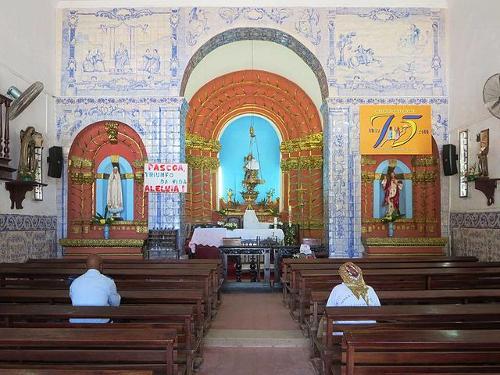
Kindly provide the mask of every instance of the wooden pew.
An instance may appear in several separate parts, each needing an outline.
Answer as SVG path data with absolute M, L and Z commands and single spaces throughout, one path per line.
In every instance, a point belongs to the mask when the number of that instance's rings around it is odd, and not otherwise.
M 12 368 L 8 369 L 0 368 L 0 375 L 70 375 L 68 374 L 75 375 L 153 375 L 153 372 L 148 370 L 81 370 L 77 370 L 73 369 L 69 370 L 64 370 L 52 368 L 36 369 L 38 368 L 22 369 L 16 369 Z
M 493 262 L 399 262 L 379 263 L 371 262 L 363 265 L 363 269 L 418 269 L 423 268 L 427 269 L 436 268 L 460 268 L 464 267 L 471 268 L 500 267 L 500 262 L 491 263 Z M 301 272 L 310 270 L 311 271 L 317 271 L 321 270 L 327 274 L 338 274 L 338 268 L 342 264 L 332 263 L 313 264 L 310 263 L 306 264 L 292 264 L 289 268 L 289 283 L 287 283 L 290 295 L 294 300 L 288 304 L 293 312 L 295 310 L 297 299 L 300 298 L 300 292 L 298 289 L 298 278 Z M 302 322 L 304 304 L 300 305 L 299 321 Z M 306 303 L 307 308 L 307 300 Z
M 204 315 L 203 304 L 203 293 L 198 290 L 152 290 L 134 291 L 126 290 L 120 292 L 121 298 L 121 305 L 142 304 L 193 304 L 195 307 L 195 321 L 202 323 L 209 318 Z M 0 290 L 0 303 L 37 303 L 60 304 L 71 304 L 68 290 L 22 289 L 10 289 L 4 288 Z M 201 323 L 197 328 L 201 329 L 201 335 L 205 326 Z
M 451 290 L 421 290 L 399 291 L 379 291 L 377 294 L 382 305 L 417 304 L 456 304 L 479 303 L 500 302 L 500 289 L 453 289 Z M 309 327 L 310 337 L 314 337 L 317 331 L 320 315 L 326 305 L 327 300 L 332 290 L 323 290 L 321 291 L 313 291 L 311 294 L 311 313 L 309 321 Z
M 365 269 L 363 273 L 366 282 L 378 291 L 385 290 L 417 290 L 467 288 L 500 288 L 500 267 L 489 267 L 467 268 L 457 268 L 402 269 Z M 297 304 L 302 307 L 309 306 L 311 290 L 324 290 L 342 282 L 337 271 L 327 270 L 303 270 L 298 272 L 298 284 L 297 291 L 290 296 L 294 299 L 290 307 L 293 312 Z M 299 318 L 303 318 L 302 314 Z
M 414 330 L 425 329 L 500 329 L 500 304 L 476 304 L 456 305 L 451 304 L 447 305 L 392 305 L 377 307 L 325 307 L 326 329 L 324 337 L 316 340 L 316 345 L 321 357 L 324 370 L 331 369 L 333 365 L 340 366 L 341 360 L 341 337 L 333 333 L 348 329 L 371 330 L 379 330 L 389 336 L 388 331 L 406 329 Z M 362 324 L 358 325 L 348 324 L 343 325 L 336 322 L 349 321 L 368 321 L 377 321 L 372 324 Z
M 38 368 L 22 369 L 16 369 L 12 368 L 8 369 L 0 368 L 0 375 L 70 375 L 68 374 L 75 375 L 153 375 L 153 372 L 148 370 L 81 370 L 77 370 L 73 369 L 69 370 L 64 370 L 52 368 L 36 369 Z
M 347 375 L 372 375 L 394 373 L 429 373 L 438 370 L 450 373 L 466 373 L 470 371 L 476 371 L 483 373 L 500 372 L 500 330 L 490 330 L 486 333 L 480 330 L 417 330 L 391 331 L 391 333 L 350 330 L 345 332 L 342 345 L 343 349 L 342 369 L 341 373 Z
M 194 329 L 194 305 L 126 305 L 118 307 L 94 307 L 62 305 L 32 304 L 2 304 L 0 308 L 0 326 L 7 327 L 82 328 L 98 327 L 102 329 L 132 328 L 139 330 L 154 328 L 171 328 L 177 330 L 177 343 L 179 347 L 179 361 L 186 365 L 188 374 L 192 372 L 194 358 L 197 352 L 201 354 L 202 346 L 202 339 Z M 112 320 L 114 324 L 75 324 L 68 321 L 72 318 L 107 318 Z
M 381 263 L 385 264 L 407 262 L 413 263 L 422 262 L 465 262 L 469 263 L 478 261 L 477 257 L 467 256 L 458 257 L 436 256 L 420 256 L 416 257 L 380 257 L 348 258 L 334 258 L 318 259 L 296 258 L 283 259 L 282 275 L 283 297 L 283 301 L 286 302 L 288 290 L 287 288 L 289 281 L 289 269 L 294 267 L 294 265 L 303 264 L 315 265 L 320 264 L 336 264 L 340 265 L 346 262 L 354 262 L 358 264 L 363 268 L 366 264 L 375 263 Z
M 212 308 L 217 305 L 217 287 L 214 282 L 213 271 L 205 269 L 110 269 L 105 274 L 114 279 L 117 284 L 117 289 L 122 282 L 127 283 L 139 281 L 185 281 L 198 281 L 203 283 L 203 289 L 204 293 L 208 298 L 207 305 L 209 302 Z M 0 287 L 8 287 L 11 285 L 22 285 L 25 283 L 31 287 L 44 284 L 44 280 L 66 282 L 66 288 L 69 288 L 69 279 L 79 276 L 83 271 L 78 269 L 26 268 L 0 264 Z M 43 287 L 50 288 L 50 283 L 45 283 Z M 36 282 L 31 282 L 28 280 L 36 280 Z M 23 282 L 22 279 L 27 280 Z
M 119 329 L 107 330 L 87 328 L 83 329 L 19 328 L 0 328 L 0 367 L 23 368 L 32 365 L 36 368 L 45 364 L 63 369 L 96 369 L 153 370 L 155 374 L 178 375 L 178 369 L 174 362 L 176 354 L 174 350 L 175 338 L 175 330 L 151 330 Z

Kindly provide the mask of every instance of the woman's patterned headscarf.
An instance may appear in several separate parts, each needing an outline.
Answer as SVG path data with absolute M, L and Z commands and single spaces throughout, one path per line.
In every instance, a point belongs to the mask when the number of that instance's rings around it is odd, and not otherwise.
M 363 277 L 362 270 L 358 266 L 351 262 L 346 262 L 339 267 L 339 273 L 343 281 L 346 285 L 352 292 L 358 300 L 361 296 L 365 301 L 368 306 L 369 305 L 368 296 L 368 287 L 365 283 Z

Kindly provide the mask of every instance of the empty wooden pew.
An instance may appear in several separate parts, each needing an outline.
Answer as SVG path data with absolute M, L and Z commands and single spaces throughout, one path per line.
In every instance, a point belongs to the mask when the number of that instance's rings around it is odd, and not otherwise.
M 474 372 L 487 373 L 500 373 L 500 330 L 491 330 L 487 332 L 478 330 L 396 330 L 389 333 L 368 331 L 346 330 L 343 339 L 342 371 L 333 373 L 341 373 L 347 375 L 372 375 L 396 373 L 406 374 L 410 372 L 415 373 L 429 373 L 437 371 L 445 371 L 449 373 L 463 373 Z
M 151 330 L 119 329 L 108 330 L 88 328 L 84 329 L 38 328 L 0 328 L 0 367 L 7 368 L 47 365 L 64 369 L 84 369 L 151 370 L 156 374 L 177 375 L 179 370 L 174 362 L 176 354 L 174 348 L 176 333 L 172 330 Z
M 340 332 L 345 329 L 379 330 L 389 336 L 388 331 L 406 329 L 412 330 L 427 329 L 483 329 L 487 330 L 494 329 L 500 329 L 500 304 L 478 304 L 456 305 L 451 304 L 447 305 L 392 305 L 377 307 L 325 307 L 326 327 L 325 335 L 315 341 L 323 363 L 323 368 L 327 371 L 333 367 L 341 365 L 341 340 L 342 336 L 334 335 L 334 332 Z M 371 324 L 343 324 L 338 322 L 375 321 Z
M 96 307 L 40 304 L 2 304 L 0 308 L 0 326 L 9 327 L 78 328 L 87 328 L 98 327 L 102 329 L 111 330 L 121 328 L 132 328 L 138 330 L 155 328 L 168 328 L 175 329 L 177 333 L 177 342 L 179 350 L 179 361 L 186 366 L 187 372 L 191 374 L 194 358 L 197 352 L 201 354 L 202 346 L 202 337 L 198 336 L 194 328 L 194 305 L 126 305 L 118 307 Z M 112 320 L 113 324 L 76 324 L 68 322 L 72 318 L 107 318 Z

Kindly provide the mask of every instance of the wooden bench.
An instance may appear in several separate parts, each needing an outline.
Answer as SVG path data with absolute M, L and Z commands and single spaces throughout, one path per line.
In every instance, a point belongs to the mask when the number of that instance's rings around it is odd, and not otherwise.
M 79 369 L 152 370 L 154 374 L 178 375 L 178 369 L 174 362 L 176 354 L 174 348 L 176 333 L 172 330 L 151 330 L 119 329 L 107 330 L 87 328 L 83 329 L 19 328 L 0 328 L 0 368 L 24 368 L 31 366 L 36 368 L 46 364 L 52 368 L 57 367 L 61 369 Z
M 500 302 L 500 289 L 454 289 L 452 290 L 422 290 L 400 291 L 380 291 L 377 293 L 382 305 L 415 304 L 456 304 L 479 303 Z M 331 290 L 325 290 L 323 291 L 313 291 L 311 294 L 310 309 L 311 313 L 309 321 L 309 331 L 310 337 L 314 337 L 316 334 L 320 316 L 325 306 Z
M 71 374 L 72 375 L 153 375 L 153 371 L 143 370 L 77 370 L 73 369 L 69 370 L 64 370 L 53 368 L 35 369 L 37 368 L 24 369 L 16 369 L 12 368 L 8 369 L 0 368 L 0 375 L 67 375 Z
M 334 332 L 340 332 L 345 329 L 380 331 L 389 336 L 388 331 L 406 329 L 412 330 L 429 329 L 500 329 L 500 304 L 478 304 L 456 305 L 392 305 L 377 307 L 325 307 L 326 331 L 323 337 L 315 340 L 316 347 L 321 357 L 324 370 L 330 369 L 334 366 L 341 366 L 341 336 L 334 335 Z M 340 324 L 336 322 L 350 321 L 368 321 L 377 321 L 372 324 Z
M 146 282 L 177 281 L 195 281 L 203 283 L 203 291 L 207 298 L 207 305 L 210 304 L 212 310 L 217 306 L 217 288 L 213 276 L 214 271 L 203 269 L 111 269 L 105 274 L 114 279 L 119 290 L 121 290 L 119 284 L 123 284 L 140 281 Z M 24 285 L 31 288 L 41 284 L 45 288 L 50 288 L 51 281 L 56 281 L 61 285 L 66 284 L 66 288 L 69 288 L 70 279 L 73 279 L 81 274 L 82 270 L 78 269 L 26 268 L 7 265 L 3 263 L 0 267 L 0 287 L 20 286 Z M 146 289 L 144 286 L 139 289 Z
M 476 288 L 500 288 L 500 267 L 489 267 L 467 268 L 457 268 L 404 269 L 367 269 L 363 271 L 365 281 L 377 291 L 388 290 L 414 290 Z M 303 270 L 298 272 L 298 287 L 291 296 L 293 300 L 290 307 L 293 313 L 296 306 L 300 306 L 299 319 L 303 319 L 303 309 L 310 304 L 310 293 L 315 290 L 321 290 L 328 289 L 342 282 L 338 272 L 331 270 Z
M 438 370 L 450 373 L 464 373 L 472 371 L 483 373 L 500 372 L 500 330 L 490 330 L 486 333 L 480 330 L 415 330 L 393 331 L 389 333 L 352 330 L 345 332 L 342 345 L 343 349 L 342 369 L 341 373 L 347 375 L 372 375 L 394 373 L 429 373 Z
M 126 305 L 118 307 L 93 307 L 61 305 L 35 304 L 5 304 L 0 306 L 0 326 L 9 327 L 79 328 L 89 328 L 98 327 L 102 329 L 133 328 L 138 331 L 153 328 L 166 328 L 175 329 L 177 333 L 177 342 L 179 350 L 179 362 L 185 365 L 189 375 L 192 371 L 194 358 L 197 352 L 201 357 L 202 345 L 202 339 L 194 329 L 194 305 Z M 72 318 L 105 318 L 113 320 L 113 324 L 75 324 L 68 321 Z
M 147 304 L 193 304 L 195 307 L 195 321 L 200 323 L 204 322 L 209 318 L 204 315 L 203 294 L 200 290 L 173 290 L 151 290 L 135 291 L 125 290 L 120 292 L 121 298 L 121 306 L 136 304 L 142 305 Z M 0 290 L 0 303 L 37 303 L 60 304 L 71 304 L 68 290 L 36 289 L 10 289 L 4 288 Z M 201 324 L 197 327 L 203 331 L 205 325 Z
M 289 270 L 296 265 L 303 264 L 313 265 L 326 264 L 336 264 L 340 265 L 346 262 L 354 262 L 363 268 L 366 264 L 375 263 L 382 263 L 384 264 L 406 262 L 414 263 L 421 262 L 476 262 L 479 260 L 475 257 L 469 256 L 457 257 L 435 256 L 421 256 L 419 257 L 392 257 L 382 258 L 378 257 L 352 258 L 334 258 L 318 259 L 294 258 L 284 259 L 283 262 L 282 272 L 283 300 L 284 302 L 288 301 L 287 296 L 288 291 L 287 287 L 289 282 Z

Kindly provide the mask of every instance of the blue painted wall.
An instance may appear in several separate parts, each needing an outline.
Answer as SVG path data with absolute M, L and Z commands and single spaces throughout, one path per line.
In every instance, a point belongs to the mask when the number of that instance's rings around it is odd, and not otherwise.
M 230 187 L 235 193 L 232 198 L 240 202 L 244 202 L 240 193 L 243 189 L 242 182 L 244 175 L 243 164 L 243 160 L 249 151 L 249 133 L 250 123 L 253 122 L 253 126 L 255 130 L 261 171 L 261 178 L 265 179 L 265 184 L 257 186 L 256 190 L 260 192 L 256 202 L 266 198 L 266 192 L 273 188 L 275 192 L 274 198 L 281 197 L 280 140 L 277 132 L 271 122 L 265 118 L 254 115 L 246 115 L 237 118 L 228 124 L 228 126 L 224 129 L 220 138 L 221 148 L 219 155 L 221 172 L 219 175 L 222 181 L 219 197 L 227 199 L 227 192 Z M 257 157 L 255 150 L 253 150 L 254 157 Z

